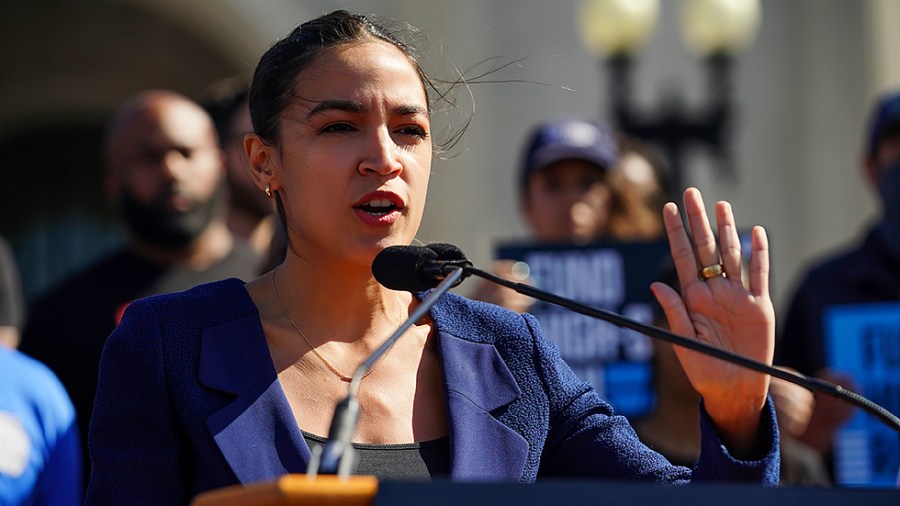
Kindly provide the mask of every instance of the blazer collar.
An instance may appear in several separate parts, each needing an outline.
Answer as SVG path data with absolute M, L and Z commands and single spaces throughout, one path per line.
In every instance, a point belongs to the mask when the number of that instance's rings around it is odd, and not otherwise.
M 279 382 L 266 345 L 258 314 L 254 313 L 204 330 L 202 335 L 200 361 L 200 382 L 205 386 L 235 395 L 235 399 L 207 418 L 207 426 L 226 460 L 242 484 L 273 479 L 284 474 L 305 472 L 310 456 L 310 451 L 301 433 Z
M 521 392 L 511 372 L 493 344 L 483 335 L 456 336 L 457 332 L 464 333 L 479 332 L 468 327 L 464 331 L 455 325 L 461 315 L 448 318 L 446 297 L 453 294 L 448 294 L 433 308 L 432 315 L 435 322 L 443 370 L 448 407 L 451 448 L 451 478 L 463 480 L 520 480 L 524 468 L 529 448 L 524 438 L 497 418 L 504 407 L 521 397 Z
M 247 315 L 204 330 L 202 334 L 199 372 L 201 385 L 237 396 L 234 400 L 207 418 L 207 427 L 241 484 L 273 479 L 284 474 L 305 472 L 311 455 L 279 382 L 266 345 L 258 313 L 254 311 Z M 528 445 L 524 438 L 496 418 L 496 413 L 522 395 L 512 374 L 494 346 L 482 335 L 467 335 L 473 331 L 457 329 L 458 316 L 448 307 L 447 297 L 462 300 L 448 293 L 432 310 L 442 363 L 448 407 L 451 448 L 451 478 L 467 480 L 518 480 L 521 476 L 528 452 Z

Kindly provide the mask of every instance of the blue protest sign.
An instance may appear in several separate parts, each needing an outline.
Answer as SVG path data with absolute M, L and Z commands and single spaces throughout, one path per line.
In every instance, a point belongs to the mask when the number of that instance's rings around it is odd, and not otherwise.
M 529 268 L 532 283 L 541 289 L 594 306 L 613 311 L 644 323 L 652 324 L 655 312 L 649 285 L 659 279 L 664 260 L 668 255 L 668 244 L 663 240 L 651 242 L 615 243 L 594 243 L 582 246 L 566 245 L 505 244 L 497 247 L 496 258 L 523 261 Z M 541 324 L 544 335 L 558 346 L 562 357 L 580 378 L 591 382 L 602 397 L 612 404 L 618 413 L 631 417 L 639 417 L 653 408 L 652 363 L 653 348 L 649 338 L 641 334 L 549 304 L 538 302 L 528 311 L 534 314 Z
M 900 302 L 834 306 L 825 311 L 824 321 L 827 366 L 852 376 L 860 394 L 894 413 L 900 412 Z M 835 438 L 835 481 L 839 484 L 894 487 L 900 465 L 900 447 L 897 434 L 877 419 L 858 410 L 846 425 L 839 430 Z

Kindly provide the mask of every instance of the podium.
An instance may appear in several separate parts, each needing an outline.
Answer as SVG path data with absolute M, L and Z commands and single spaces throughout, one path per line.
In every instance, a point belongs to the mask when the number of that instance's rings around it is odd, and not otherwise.
M 554 504 L 583 505 L 618 505 L 639 506 L 721 504 L 732 506 L 760 506 L 801 505 L 834 506 L 842 505 L 893 506 L 900 504 L 900 490 L 863 488 L 813 488 L 791 487 L 772 488 L 755 485 L 728 483 L 699 483 L 681 486 L 634 482 L 606 482 L 586 480 L 543 480 L 534 484 L 453 482 L 446 480 L 427 482 L 380 481 L 370 476 L 355 476 L 345 481 L 332 476 L 320 476 L 312 481 L 303 475 L 287 475 L 273 481 L 255 485 L 227 487 L 201 494 L 192 502 L 192 506 L 238 506 L 337 505 L 408 506 L 425 504 L 440 506 L 517 504 L 522 506 Z
M 353 476 L 347 479 L 341 479 L 333 475 L 321 475 L 312 480 L 304 475 L 286 475 L 273 481 L 245 486 L 237 485 L 207 492 L 199 495 L 191 502 L 191 506 L 275 506 L 298 505 L 367 506 L 372 504 L 379 486 L 378 480 L 372 476 Z

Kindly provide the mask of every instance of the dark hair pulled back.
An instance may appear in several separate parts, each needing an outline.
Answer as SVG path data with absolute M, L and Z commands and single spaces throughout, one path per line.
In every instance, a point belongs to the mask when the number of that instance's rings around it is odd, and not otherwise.
M 395 46 L 405 54 L 421 79 L 428 99 L 431 86 L 430 81 L 421 68 L 411 43 L 406 41 L 418 35 L 418 31 L 409 25 L 390 30 L 383 22 L 376 22 L 363 15 L 338 10 L 302 24 L 267 50 L 261 58 L 254 73 L 249 96 L 251 119 L 255 133 L 266 142 L 275 144 L 279 139 L 279 124 L 283 114 L 293 100 L 293 89 L 297 77 L 317 55 L 327 48 L 339 45 L 379 39 Z
M 392 45 L 404 53 L 422 82 L 430 114 L 437 112 L 451 116 L 457 105 L 453 92 L 460 88 L 467 91 L 472 105 L 472 111 L 465 116 L 461 124 L 455 127 L 449 122 L 443 135 L 431 136 L 436 156 L 443 156 L 456 145 L 467 129 L 474 114 L 474 100 L 469 85 L 478 82 L 490 82 L 482 78 L 519 62 L 517 61 L 496 65 L 486 71 L 480 71 L 481 65 L 495 62 L 492 57 L 465 71 L 454 68 L 454 78 L 449 80 L 431 79 L 420 65 L 422 48 L 426 46 L 424 37 L 419 30 L 408 24 L 340 10 L 336 10 L 302 24 L 269 48 L 260 59 L 253 76 L 248 99 L 253 130 L 264 143 L 277 144 L 280 140 L 280 124 L 285 112 L 295 98 L 295 85 L 298 77 L 319 54 L 332 47 L 371 41 L 382 41 Z M 280 194 L 276 192 L 275 197 L 277 213 L 286 236 L 287 220 Z M 473 77 L 468 75 L 469 71 L 478 73 Z

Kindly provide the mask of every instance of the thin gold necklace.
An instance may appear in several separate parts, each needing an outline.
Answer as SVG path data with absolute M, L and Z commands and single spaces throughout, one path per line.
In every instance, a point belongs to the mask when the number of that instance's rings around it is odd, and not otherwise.
M 322 355 L 318 351 L 294 321 L 279 295 L 276 284 L 275 273 L 277 269 L 273 269 L 270 276 L 272 281 L 273 289 L 276 298 L 284 314 L 294 328 L 316 357 L 335 375 L 342 381 L 348 383 L 352 381 L 352 376 L 345 375 L 333 365 Z M 359 380 L 364 379 L 374 372 L 375 368 L 393 348 L 393 343 L 382 355 Z

